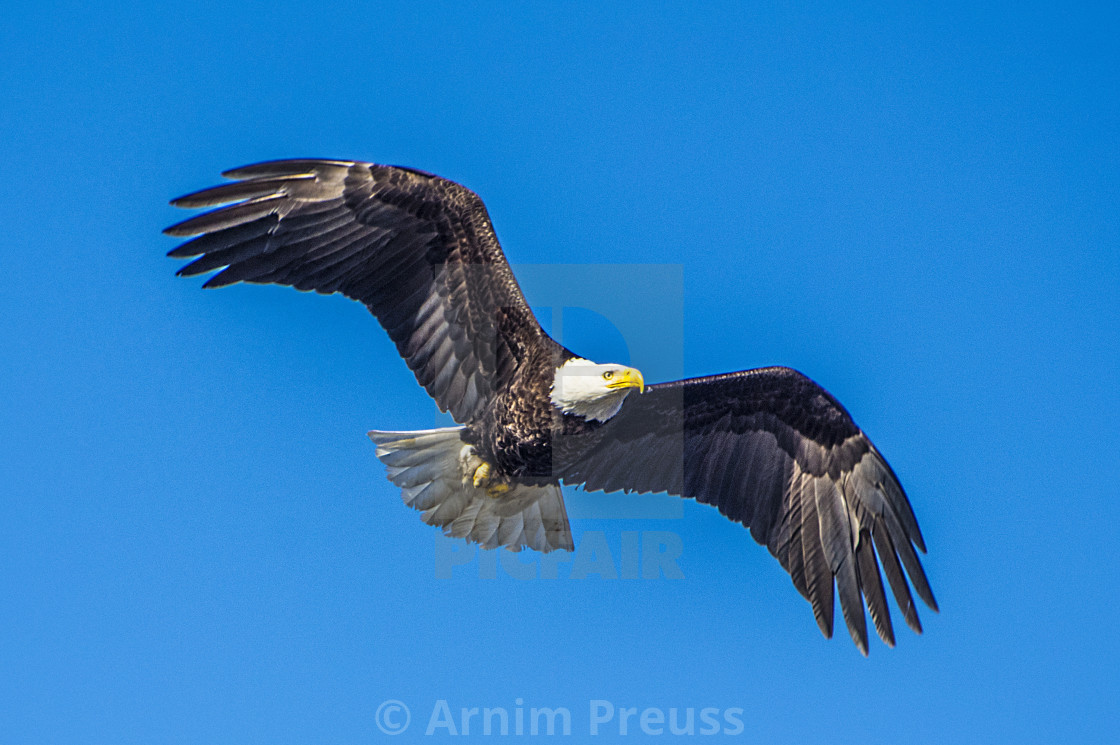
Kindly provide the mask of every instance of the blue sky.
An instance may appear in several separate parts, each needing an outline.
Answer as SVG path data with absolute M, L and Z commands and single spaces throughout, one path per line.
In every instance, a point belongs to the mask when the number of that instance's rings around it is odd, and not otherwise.
M 8 10 L 0 32 L 1 273 L 0 458 L 0 741 L 15 743 L 375 743 L 379 706 L 392 698 L 411 708 L 410 741 L 449 739 L 447 726 L 419 738 L 437 707 L 567 707 L 574 741 L 588 736 L 594 700 L 637 709 L 742 711 L 743 733 L 711 738 L 781 742 L 1087 742 L 1113 735 L 1120 644 L 1114 631 L 1117 568 L 1120 330 L 1120 61 L 1115 8 L 1043 5 L 684 4 L 651 11 L 647 4 L 203 3 L 145 8 L 47 2 Z M 909 492 L 930 549 L 925 565 L 943 612 L 923 614 L 926 633 L 860 656 L 842 631 L 826 642 L 784 571 L 747 533 L 704 506 L 653 497 L 645 504 L 570 494 L 576 534 L 598 550 L 583 565 L 530 563 L 528 580 L 424 526 L 385 479 L 365 430 L 430 428 L 440 419 L 375 322 L 357 304 L 265 286 L 202 291 L 198 280 L 176 279 L 161 228 L 183 217 L 167 200 L 214 183 L 223 168 L 294 155 L 409 164 L 465 183 L 484 197 L 511 262 L 525 267 L 527 294 L 550 327 L 560 306 L 564 342 L 589 356 L 627 357 L 655 379 L 782 363 L 802 370 L 837 395 L 889 459 Z M 580 276 L 626 286 L 617 264 L 640 264 L 667 283 L 663 302 L 648 290 L 614 300 L 641 308 L 648 327 L 619 331 L 619 315 L 579 299 Z M 679 547 L 679 578 L 644 578 L 636 548 Z M 549 297 L 548 264 L 575 300 Z M 618 717 L 599 728 L 603 740 L 620 737 Z M 625 741 L 649 739 L 632 719 Z

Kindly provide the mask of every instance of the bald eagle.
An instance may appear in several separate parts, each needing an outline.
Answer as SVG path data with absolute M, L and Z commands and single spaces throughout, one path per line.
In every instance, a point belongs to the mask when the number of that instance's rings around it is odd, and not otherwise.
M 464 186 L 419 170 L 340 160 L 285 160 L 250 165 L 223 173 L 233 182 L 174 199 L 173 206 L 212 209 L 165 229 L 166 235 L 192 238 L 168 253 L 175 258 L 198 257 L 177 272 L 185 277 L 216 271 L 203 286 L 218 287 L 240 282 L 280 284 L 325 294 L 337 292 L 364 304 L 383 326 L 419 382 L 459 426 L 423 431 L 370 431 L 378 456 L 408 505 L 422 512 L 424 522 L 488 548 L 574 549 L 560 484 L 579 485 L 589 491 L 666 492 L 716 506 L 727 518 L 743 524 L 776 557 L 811 606 L 823 635 L 832 637 L 835 592 L 852 640 L 867 655 L 866 605 L 878 635 L 891 647 L 895 641 L 880 567 L 908 626 L 922 632 L 909 584 L 931 609 L 938 608 L 917 554 L 926 548 L 909 501 L 890 466 L 837 400 L 809 378 L 789 368 L 775 367 L 648 385 L 637 368 L 587 361 L 550 338 L 535 320 L 505 258 L 482 200 Z

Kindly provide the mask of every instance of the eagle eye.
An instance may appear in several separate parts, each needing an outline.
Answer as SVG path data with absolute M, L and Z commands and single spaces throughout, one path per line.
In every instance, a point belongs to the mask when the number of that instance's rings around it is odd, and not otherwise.
M 610 380 L 614 376 L 614 372 L 612 371 L 608 371 L 603 374 L 604 379 Z

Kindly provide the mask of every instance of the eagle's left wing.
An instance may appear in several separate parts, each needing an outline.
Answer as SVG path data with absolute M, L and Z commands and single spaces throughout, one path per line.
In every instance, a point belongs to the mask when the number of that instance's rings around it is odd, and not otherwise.
M 893 646 L 894 637 L 879 568 L 879 561 L 908 625 L 920 634 L 921 628 L 902 566 L 920 598 L 934 610 L 938 608 L 915 550 L 925 551 L 925 545 L 909 502 L 893 471 L 835 398 L 804 375 L 787 368 L 768 368 L 650 386 L 643 395 L 630 395 L 617 415 L 602 427 L 580 460 L 560 474 L 567 484 L 582 484 L 587 490 L 667 492 L 715 505 L 724 515 L 747 526 L 789 572 L 797 589 L 811 602 L 818 624 L 827 638 L 832 634 L 834 585 L 851 636 L 861 651 L 868 653 L 864 601 L 881 639 Z

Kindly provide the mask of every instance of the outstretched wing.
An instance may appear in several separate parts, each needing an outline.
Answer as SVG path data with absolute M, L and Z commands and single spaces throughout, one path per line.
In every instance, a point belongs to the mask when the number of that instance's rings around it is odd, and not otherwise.
M 238 282 L 273 283 L 326 294 L 337 292 L 364 303 L 387 330 L 405 361 L 437 404 L 461 423 L 470 421 L 505 382 L 532 347 L 548 340 L 530 311 L 503 254 L 482 201 L 464 186 L 420 171 L 358 162 L 326 160 L 286 160 L 256 164 L 223 173 L 234 182 L 181 197 L 171 204 L 187 208 L 220 207 L 167 228 L 165 234 L 180 237 L 198 236 L 169 252 L 173 258 L 199 257 L 177 272 L 187 276 L 218 270 L 203 286 L 216 287 Z
M 861 651 L 867 653 L 866 605 L 881 639 L 893 647 L 894 637 L 879 567 L 879 562 L 908 625 L 918 633 L 922 630 L 902 567 L 920 598 L 934 610 L 938 609 L 915 549 L 926 551 L 913 511 L 892 469 L 836 399 L 805 376 L 789 368 L 769 368 L 650 386 L 644 395 L 630 395 L 617 415 L 600 428 L 601 441 L 562 475 L 567 483 L 582 483 L 587 490 L 667 492 L 715 505 L 724 515 L 747 526 L 789 572 L 797 589 L 811 602 L 818 623 L 826 638 L 832 634 L 834 586 L 851 636 Z

